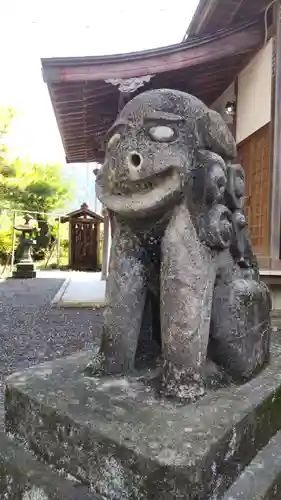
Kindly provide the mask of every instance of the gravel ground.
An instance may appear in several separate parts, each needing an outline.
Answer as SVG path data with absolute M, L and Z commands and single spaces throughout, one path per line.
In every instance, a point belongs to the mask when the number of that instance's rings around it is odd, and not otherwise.
M 99 334 L 102 321 L 102 312 L 88 309 L 61 309 L 51 308 L 51 301 L 63 283 L 62 279 L 48 278 L 38 278 L 34 280 L 8 280 L 0 283 L 0 415 L 3 410 L 3 391 L 5 377 L 13 372 L 24 369 L 34 364 L 71 354 L 81 349 L 87 348 Z

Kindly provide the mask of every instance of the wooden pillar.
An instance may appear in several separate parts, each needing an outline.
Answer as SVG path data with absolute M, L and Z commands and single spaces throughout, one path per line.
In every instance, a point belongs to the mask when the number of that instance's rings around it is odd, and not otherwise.
M 96 222 L 95 224 L 96 238 L 96 243 L 97 261 L 97 267 L 100 268 L 101 261 L 100 256 L 100 222 Z
M 110 223 L 108 211 L 105 208 L 104 213 L 104 230 L 103 245 L 103 249 L 102 268 L 101 279 L 104 280 L 107 278 L 108 270 L 109 251 L 110 243 Z
M 69 226 L 69 240 L 68 257 L 68 263 L 70 269 L 72 266 L 72 227 L 71 218 L 68 222 Z
M 60 229 L 61 222 L 61 218 L 59 215 L 58 220 L 58 224 L 57 241 L 57 259 L 57 267 L 59 270 L 60 264 L 60 233 L 61 227 Z
M 234 84 L 234 97 L 235 107 L 235 111 L 233 119 L 233 127 L 232 132 L 236 142 L 237 134 L 237 118 L 238 100 L 238 77 L 236 77 Z
M 273 109 L 272 124 L 273 140 L 272 161 L 271 184 L 271 213 L 270 236 L 270 255 L 271 267 L 275 267 L 279 265 L 280 255 L 281 227 L 281 3 L 280 0 L 276 2 L 275 9 L 276 33 L 274 42 L 273 57 L 273 83 L 272 87 L 273 93 Z
M 13 272 L 13 271 L 15 256 L 16 235 L 15 231 L 16 221 L 17 212 L 15 211 L 13 215 L 13 219 L 12 226 L 13 224 L 12 231 L 12 251 L 11 258 L 10 271 L 11 276 Z

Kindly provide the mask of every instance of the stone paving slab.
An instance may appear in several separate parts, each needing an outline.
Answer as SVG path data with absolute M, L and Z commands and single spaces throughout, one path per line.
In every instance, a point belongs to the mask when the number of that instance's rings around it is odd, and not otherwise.
M 53 306 L 61 308 L 97 308 L 105 306 L 105 288 L 106 282 L 101 279 L 101 273 L 70 273 L 70 275 L 64 282 L 54 298 L 52 304 Z

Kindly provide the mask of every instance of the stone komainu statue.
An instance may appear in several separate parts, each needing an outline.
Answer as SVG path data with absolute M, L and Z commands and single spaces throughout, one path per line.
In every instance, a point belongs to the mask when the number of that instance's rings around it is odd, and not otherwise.
M 108 209 L 114 219 L 114 230 L 106 294 L 107 301 L 100 352 L 93 364 L 93 369 L 104 373 L 123 374 L 134 369 L 137 349 L 146 314 L 146 302 L 148 295 L 152 302 L 152 334 L 161 346 L 162 364 L 161 382 L 164 394 L 192 402 L 205 393 L 208 359 L 235 381 L 245 381 L 258 371 L 268 359 L 270 330 L 270 301 L 268 289 L 259 279 L 257 263 L 249 240 L 244 212 L 244 174 L 242 166 L 230 163 L 237 157 L 235 141 L 221 116 L 207 107 L 196 98 L 183 92 L 162 89 L 145 92 L 132 99 L 123 109 L 109 132 L 105 161 L 97 176 L 96 187 L 98 198 Z

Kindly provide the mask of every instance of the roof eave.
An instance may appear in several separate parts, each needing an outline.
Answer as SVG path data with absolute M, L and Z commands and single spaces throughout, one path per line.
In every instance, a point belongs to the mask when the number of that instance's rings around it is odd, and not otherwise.
M 229 73 L 230 67 L 225 64 L 226 59 L 231 66 L 232 58 L 240 57 L 239 62 L 235 62 L 231 78 L 233 78 L 242 67 L 259 49 L 262 45 L 264 40 L 263 27 L 263 19 L 256 19 L 255 21 L 244 23 L 238 26 L 219 31 L 214 34 L 197 37 L 180 44 L 164 48 L 137 53 L 135 58 L 130 54 L 99 57 L 42 59 L 44 78 L 49 88 L 52 102 L 63 141 L 67 163 L 95 162 L 103 162 L 104 150 L 100 141 L 105 133 L 105 122 L 112 121 L 109 125 L 113 123 L 115 116 L 111 116 L 112 112 L 104 109 L 105 103 L 117 112 L 120 87 L 118 82 L 122 82 L 131 78 L 141 79 L 142 75 L 154 75 L 147 87 L 152 88 L 154 80 L 158 89 L 160 84 L 166 88 L 176 88 L 177 82 L 171 77 L 176 74 L 179 81 L 179 90 L 188 91 L 197 95 L 189 82 L 189 89 L 181 88 L 182 84 L 180 77 L 181 72 L 186 72 L 189 77 L 197 79 L 199 83 L 202 79 L 200 75 L 205 67 L 207 77 L 212 76 L 208 74 L 209 64 L 212 68 L 220 65 L 224 61 L 223 71 Z M 198 96 L 209 105 L 217 97 L 210 89 L 210 81 L 204 96 Z M 220 80 L 227 86 L 231 83 L 226 76 L 222 76 L 220 70 L 215 86 L 213 81 L 213 87 L 218 89 Z M 96 126 L 94 119 L 102 114 L 102 119 Z M 99 100 L 99 91 L 103 94 Z M 66 98 L 63 93 L 66 88 Z M 161 84 L 164 77 L 165 83 Z
M 134 53 L 110 56 L 42 59 L 42 68 L 44 81 L 49 85 L 53 83 L 106 80 L 115 79 L 127 79 L 151 75 L 167 71 L 171 71 L 204 63 L 210 60 L 219 59 L 221 51 L 221 42 L 235 38 L 238 51 L 245 45 L 252 46 L 258 45 L 260 36 L 260 23 L 258 19 L 241 25 L 224 30 L 220 30 L 216 33 L 194 38 L 182 43 L 158 49 Z M 229 43 L 224 52 L 228 51 L 230 56 L 234 52 Z
M 189 25 L 186 33 L 186 37 L 197 36 L 200 32 L 200 31 L 206 24 L 217 6 L 219 0 L 200 0 L 193 17 Z

